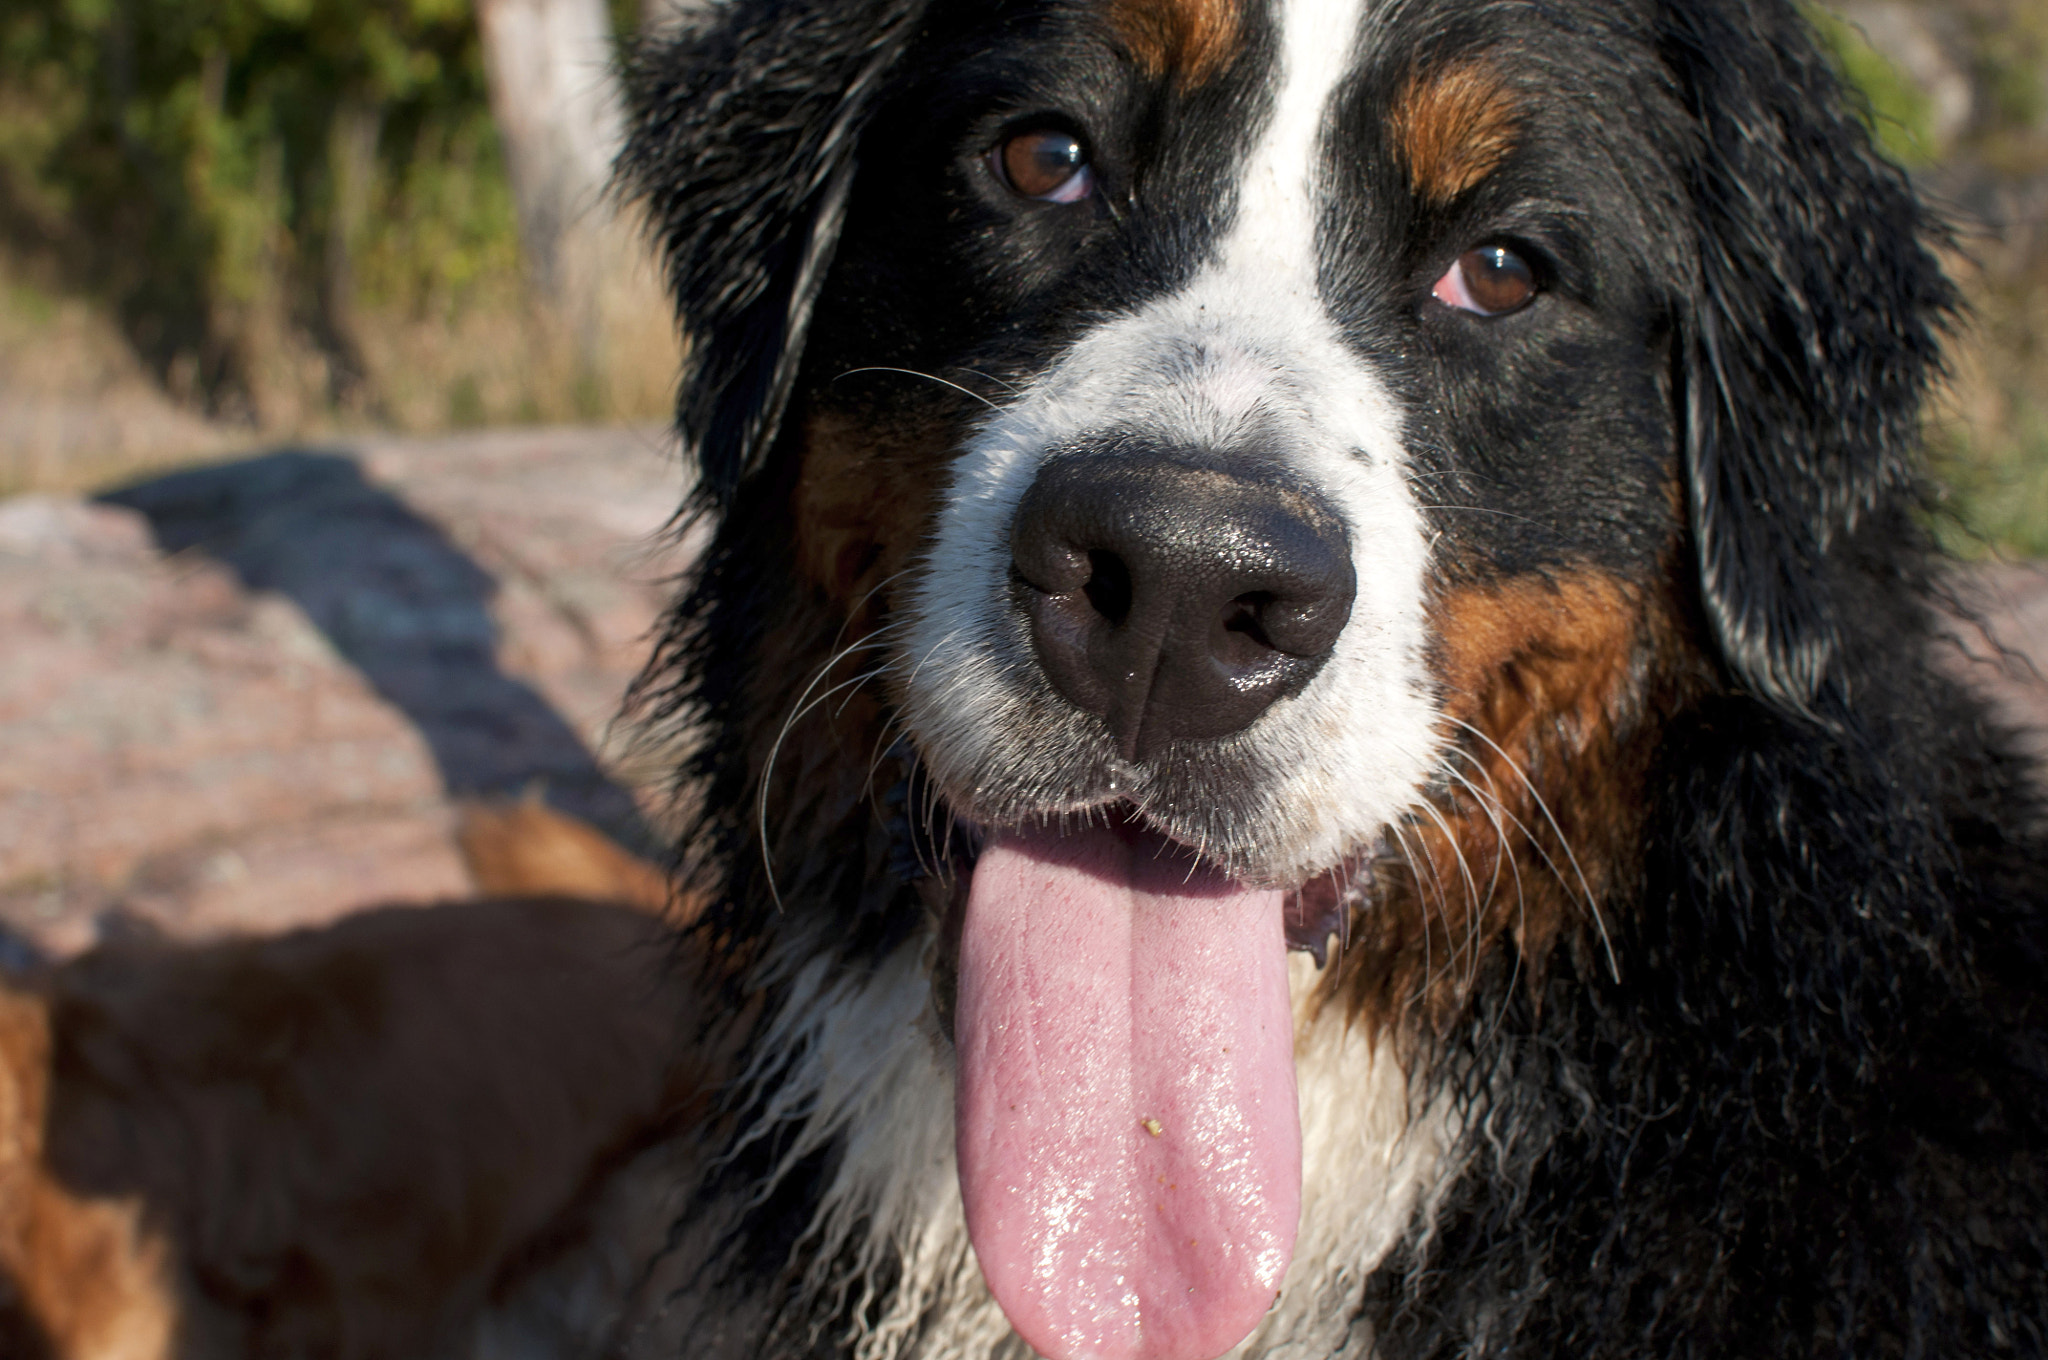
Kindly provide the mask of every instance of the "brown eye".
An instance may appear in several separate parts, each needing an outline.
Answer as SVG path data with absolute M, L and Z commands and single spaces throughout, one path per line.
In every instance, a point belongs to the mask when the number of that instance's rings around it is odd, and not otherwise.
M 1437 282 L 1431 292 L 1441 302 L 1478 315 L 1499 315 L 1520 309 L 1533 299 L 1537 289 L 1534 271 L 1522 257 L 1503 245 L 1486 245 L 1463 253 Z
M 1023 197 L 1057 203 L 1071 203 L 1086 197 L 1094 185 L 1085 145 L 1074 134 L 1052 129 L 1040 129 L 1011 136 L 997 146 L 990 159 L 1002 182 Z

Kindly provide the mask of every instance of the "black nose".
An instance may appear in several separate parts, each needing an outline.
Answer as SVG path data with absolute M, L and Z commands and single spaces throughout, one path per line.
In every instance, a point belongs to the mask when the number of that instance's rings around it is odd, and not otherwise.
M 1150 759 L 1172 741 L 1218 737 L 1242 730 L 1277 700 L 1304 687 L 1327 658 L 1350 614 L 1356 588 L 1347 533 L 1335 510 L 1312 492 L 1248 464 L 1206 462 L 1195 456 L 1117 450 L 1056 456 L 1041 467 L 1011 526 L 1016 596 L 1029 619 L 1039 663 L 1055 688 L 1080 708 L 1104 718 L 1126 759 Z

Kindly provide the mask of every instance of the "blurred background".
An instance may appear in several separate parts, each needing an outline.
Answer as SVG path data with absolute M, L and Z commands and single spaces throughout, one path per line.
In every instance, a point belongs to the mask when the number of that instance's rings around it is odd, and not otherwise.
M 192 939 L 321 923 L 372 901 L 456 898 L 478 887 L 460 846 L 464 810 L 519 800 L 549 804 L 642 854 L 659 855 L 666 762 L 612 723 L 688 547 L 662 534 L 687 476 L 661 430 L 679 359 L 674 327 L 639 228 L 607 195 L 620 129 L 617 64 L 628 46 L 692 0 L 12 0 L 0 9 L 0 751 L 0 963 L 67 957 L 126 929 Z
M 659 420 L 677 357 L 664 306 L 633 229 L 612 215 L 602 185 L 618 122 L 610 57 L 677 0 L 12 0 L 0 22 L 0 492 L 95 486 L 153 463 L 314 434 L 367 430 L 418 432 L 514 423 Z M 1880 144 L 1952 212 L 1973 317 L 1932 436 L 1971 550 L 2048 551 L 2048 0 L 1854 0 L 1812 13 L 1868 108 Z
M 688 546 L 661 536 L 686 477 L 661 431 L 679 353 L 640 230 L 605 191 L 619 120 L 615 64 L 629 43 L 699 0 L 9 0 L 0 11 L 0 751 L 0 948 L 62 958 L 134 924 L 185 938 L 324 921 L 373 899 L 455 897 L 477 886 L 457 846 L 463 806 L 476 800 L 539 799 L 650 855 L 662 841 L 662 747 L 619 734 L 612 722 Z M 2048 0 L 1850 0 L 1811 13 L 1887 151 L 1954 221 L 1953 269 L 1972 304 L 1928 436 L 1948 493 L 1941 529 L 1967 557 L 2048 557 Z M 1988 567 L 2020 644 L 2048 637 L 2048 577 Z
M 1952 382 L 1930 417 L 1930 444 L 1948 491 L 1952 545 L 1967 555 L 2048 555 L 2048 265 L 2048 0 L 1858 0 L 1809 12 L 1860 97 L 1881 149 L 1912 173 L 1929 197 L 1947 212 L 1956 232 L 1952 266 L 1971 308 L 1952 358 Z
M 661 0 L 11 0 L 0 17 L 0 491 L 96 485 L 146 464 L 228 447 L 367 428 L 415 432 L 511 423 L 659 419 L 677 356 L 666 308 L 631 226 L 617 221 L 603 189 L 619 126 L 613 62 L 622 44 L 663 17 Z

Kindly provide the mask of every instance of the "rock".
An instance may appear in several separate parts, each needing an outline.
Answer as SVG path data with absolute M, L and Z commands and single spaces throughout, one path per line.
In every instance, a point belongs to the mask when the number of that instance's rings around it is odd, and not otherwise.
M 276 453 L 179 472 L 87 501 L 36 494 L 0 503 L 0 749 L 0 924 L 44 954 L 68 954 L 92 943 L 111 920 L 188 937 L 306 925 L 381 899 L 448 897 L 471 888 L 453 841 L 452 798 L 517 794 L 530 788 L 637 849 L 658 839 L 635 792 L 606 759 L 624 749 L 608 730 L 682 559 L 660 533 L 684 488 L 679 466 L 650 431 L 523 431 Z

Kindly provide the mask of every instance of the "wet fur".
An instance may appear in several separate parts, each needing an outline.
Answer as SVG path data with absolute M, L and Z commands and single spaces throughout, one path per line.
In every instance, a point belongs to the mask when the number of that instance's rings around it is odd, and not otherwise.
M 1389 370 L 1435 539 L 1426 594 L 1438 762 L 1380 853 L 1361 845 L 1298 890 L 1307 908 L 1332 911 L 1347 946 L 1300 990 L 1304 1107 L 1343 1113 L 1309 1130 L 1312 1214 L 1281 1313 L 1250 1348 L 1377 1356 L 2038 1354 L 2048 1285 L 2048 942 L 2032 777 L 1977 698 L 1932 669 L 1944 570 L 1922 531 L 1917 423 L 1953 298 L 1932 254 L 1940 232 L 1899 173 L 1876 157 L 1795 11 L 1770 0 L 1673 0 L 1627 10 L 1576 3 L 1545 11 L 1543 39 L 1590 49 L 1578 101 L 1543 103 L 1550 49 L 1477 2 L 1376 6 L 1390 57 L 1358 120 L 1407 127 L 1408 156 L 1348 161 L 1341 191 L 1391 208 L 1326 236 L 1339 282 L 1398 275 L 1388 241 L 1458 239 L 1512 206 L 1493 185 L 1593 194 L 1628 266 L 1589 271 L 1587 316 L 1617 307 L 1635 330 L 1561 324 L 1548 349 L 1495 356 L 1450 333 L 1400 351 L 1449 355 L 1439 370 Z M 699 1188 L 685 1316 L 732 1318 L 718 1354 L 1010 1354 L 964 1253 L 952 1176 L 945 922 L 962 780 L 933 777 L 905 723 L 909 586 L 942 524 L 948 467 L 1088 326 L 1189 275 L 1209 238 L 1192 208 L 1234 154 L 1227 139 L 1168 138 L 1145 244 L 1111 261 L 1048 234 L 999 257 L 997 227 L 966 197 L 929 221 L 901 207 L 929 189 L 895 158 L 946 63 L 977 52 L 992 83 L 1045 81 L 1044 68 L 1148 56 L 1093 39 L 1089 7 L 989 6 L 985 19 L 901 0 L 763 0 L 641 55 L 627 182 L 652 208 L 693 352 L 677 411 L 716 534 L 641 691 L 648 716 L 707 734 L 687 779 L 709 790 L 689 844 L 692 886 L 718 903 L 700 928 L 749 1063 L 712 1138 L 722 1162 Z M 1251 5 L 1197 82 L 1150 76 L 1159 126 L 1252 116 L 1269 29 Z M 1586 385 L 1516 421 L 1487 403 L 1562 372 Z M 1416 165 L 1431 119 L 1483 133 L 1475 154 Z M 1458 96 L 1418 100 L 1413 51 L 1450 61 Z M 1375 1165 L 1331 1205 L 1334 1169 Z M 1065 285 L 1099 307 L 1030 305 Z M 892 273 L 892 237 L 919 268 Z

